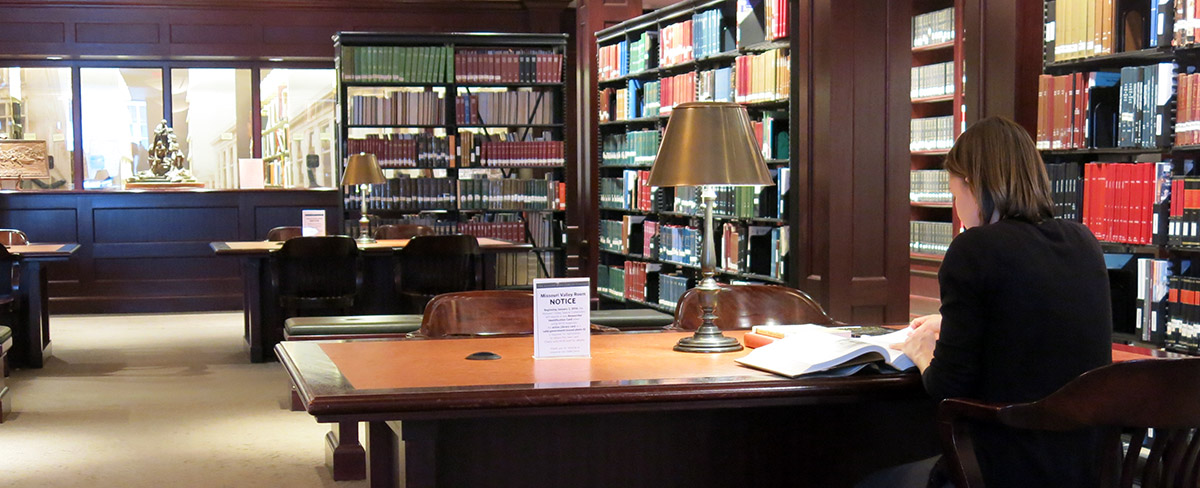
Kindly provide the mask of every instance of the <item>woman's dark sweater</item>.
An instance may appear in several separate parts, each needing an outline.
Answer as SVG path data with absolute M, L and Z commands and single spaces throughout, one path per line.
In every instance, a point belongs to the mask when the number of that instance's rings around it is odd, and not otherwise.
M 939 274 L 941 294 L 942 330 L 930 365 L 922 375 L 926 389 L 934 398 L 965 397 L 991 402 L 1026 402 L 1041 399 L 1082 373 L 1111 362 L 1111 302 L 1106 268 L 1100 246 L 1089 230 L 1074 221 L 1047 220 L 1036 224 L 1021 219 L 1004 219 L 998 222 L 968 229 L 954 239 L 945 256 Z M 1042 434 L 979 426 L 974 428 L 976 452 L 988 487 L 1046 487 L 1097 486 L 1092 433 Z

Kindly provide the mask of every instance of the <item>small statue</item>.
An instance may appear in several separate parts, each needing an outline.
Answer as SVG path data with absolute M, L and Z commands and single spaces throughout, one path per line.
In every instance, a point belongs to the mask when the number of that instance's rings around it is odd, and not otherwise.
M 126 181 L 132 182 L 195 182 L 195 179 L 185 167 L 186 159 L 180 150 L 175 133 L 165 119 L 155 127 L 153 135 L 153 143 L 149 151 L 149 157 L 150 169 L 142 171 Z

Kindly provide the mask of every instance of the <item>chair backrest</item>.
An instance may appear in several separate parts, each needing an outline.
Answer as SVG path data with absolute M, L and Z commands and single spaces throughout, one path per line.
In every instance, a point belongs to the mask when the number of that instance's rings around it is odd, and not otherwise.
M 975 456 L 969 425 L 975 422 L 989 422 L 1020 429 L 1063 432 L 1088 427 L 1096 427 L 1102 430 L 1101 452 L 1095 453 L 1100 461 L 1103 487 L 1132 487 L 1136 479 L 1144 487 L 1200 487 L 1200 371 L 1200 358 L 1181 359 L 1152 359 L 1121 362 L 1097 368 L 1078 377 L 1042 400 L 1016 404 L 989 404 L 963 399 L 946 399 L 939 406 L 938 421 L 947 467 L 958 488 L 975 488 L 984 486 L 978 462 Z M 1148 457 L 1143 461 L 1139 460 L 1148 429 L 1154 429 Z M 1130 436 L 1129 449 L 1123 448 L 1122 433 Z
M 381 240 L 402 239 L 409 239 L 417 236 L 434 235 L 435 233 L 434 229 L 428 226 L 412 224 L 386 224 L 378 227 L 375 232 L 374 237 Z
M 426 306 L 420 328 L 415 335 L 436 338 L 455 336 L 508 335 L 533 334 L 533 292 L 524 290 L 480 290 L 441 294 L 434 297 Z
M 793 324 L 811 323 L 818 324 L 834 324 L 838 322 L 829 317 L 822 307 L 804 292 L 793 288 L 773 285 L 732 285 L 720 284 L 715 311 L 717 317 L 714 323 L 721 330 L 749 329 L 756 325 Z M 684 330 L 697 330 L 701 324 L 700 290 L 693 288 L 684 293 L 676 306 L 674 327 Z
M 361 262 L 359 250 L 352 238 L 345 236 L 314 236 L 293 238 L 285 241 L 279 250 L 272 254 L 272 279 L 281 296 L 310 298 L 352 296 L 356 293 L 361 280 Z
M 476 237 L 468 235 L 457 234 L 455 235 L 442 235 L 420 236 L 412 238 L 398 254 L 399 261 L 396 277 L 397 291 L 429 295 L 481 289 L 481 258 L 480 249 Z
M 301 226 L 280 226 L 272 228 L 267 235 L 267 241 L 285 241 L 293 238 L 300 237 L 304 234 Z
M 14 229 L 0 229 L 0 244 L 5 246 L 14 245 L 23 245 L 28 244 L 28 240 L 26 234 L 22 231 Z

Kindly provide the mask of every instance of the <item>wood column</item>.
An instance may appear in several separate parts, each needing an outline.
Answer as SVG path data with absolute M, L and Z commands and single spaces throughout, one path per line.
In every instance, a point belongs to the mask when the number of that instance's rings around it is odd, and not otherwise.
M 595 32 L 642 14 L 642 0 L 578 0 L 576 10 L 575 49 L 576 69 L 574 73 L 576 114 L 574 132 L 576 140 L 574 178 L 568 178 L 568 207 L 579 210 L 568 214 L 566 225 L 579 228 L 568 244 L 568 255 L 579 255 L 584 262 L 568 263 L 568 266 L 578 266 L 582 276 L 590 276 L 594 287 L 596 266 L 599 261 L 599 170 L 597 89 L 597 60 Z M 597 296 L 593 288 L 592 295 Z
M 799 197 L 798 248 L 792 249 L 801 286 L 823 304 L 834 318 L 854 323 L 899 323 L 907 321 L 908 299 L 908 121 L 910 114 L 908 89 L 911 63 L 910 37 L 912 6 L 910 0 L 800 0 L 796 19 L 799 29 L 795 55 L 808 56 L 794 63 L 793 97 L 808 97 L 797 101 L 792 123 L 801 123 L 794 161 L 798 170 Z
M 965 120 L 969 124 L 982 118 L 997 115 L 1011 118 L 1024 127 L 1031 135 L 1036 133 L 1037 117 L 1037 80 L 1042 68 L 1043 30 L 1043 2 L 1039 0 L 962 0 L 965 74 L 964 104 L 967 108 Z

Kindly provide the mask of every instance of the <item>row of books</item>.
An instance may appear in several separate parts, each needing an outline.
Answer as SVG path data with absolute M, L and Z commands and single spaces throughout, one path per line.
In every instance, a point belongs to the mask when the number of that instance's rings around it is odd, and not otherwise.
M 607 134 L 602 137 L 601 160 L 601 165 L 636 166 L 650 167 L 654 161 L 661 141 L 661 134 L 657 129 L 650 130 L 639 130 L 613 134 Z
M 916 152 L 921 151 L 931 151 L 948 150 L 953 146 L 955 138 L 954 129 L 954 116 L 937 116 L 935 117 L 915 118 L 910 120 L 910 151 Z
M 653 201 L 651 188 L 648 183 L 650 171 L 646 170 L 624 170 L 621 177 L 602 177 L 600 183 L 600 207 L 609 209 L 653 211 Z
M 1081 164 L 1073 163 L 1061 163 L 1047 164 L 1046 167 L 1051 185 L 1051 189 L 1055 215 L 1059 218 L 1079 222 L 1082 218 L 1080 209 L 1082 205 L 1080 188 L 1081 176 Z
M 1167 349 L 1192 354 L 1200 353 L 1200 278 L 1189 276 L 1169 276 L 1168 307 L 1170 313 L 1168 321 L 1165 327 L 1164 344 Z
M 1137 263 L 1137 285 L 1134 332 L 1139 340 L 1157 345 L 1163 345 L 1167 335 L 1168 308 L 1171 272 L 1170 261 L 1150 258 L 1138 258 Z M 1114 329 L 1118 327 L 1114 323 Z
M 515 91 L 489 91 L 458 95 L 456 99 L 456 122 L 461 125 L 537 125 L 554 124 L 556 120 L 554 111 L 554 107 L 558 106 L 558 94 L 553 91 L 543 90 L 517 90 Z
M 682 274 L 673 274 L 659 273 L 658 305 L 673 310 L 676 306 L 684 293 L 695 286 L 694 279 Z
M 470 179 L 458 180 L 447 178 L 390 178 L 386 183 L 371 185 L 371 192 L 366 196 L 369 210 L 407 211 L 422 210 L 560 210 L 564 208 L 565 184 L 549 179 Z M 344 197 L 345 208 L 360 208 L 362 196 L 360 188 L 354 187 L 346 190 Z
M 785 179 L 782 183 L 768 187 L 738 186 L 713 186 L 716 196 L 714 203 L 714 216 L 721 217 L 746 219 L 775 218 L 781 219 L 786 205 L 788 183 Z M 670 211 L 683 214 L 699 216 L 704 215 L 700 187 L 676 187 L 674 191 L 673 206 Z M 790 168 L 778 168 L 772 174 L 773 178 L 790 178 Z
M 552 131 L 544 130 L 539 133 L 525 130 L 504 132 L 496 130 L 486 131 L 476 129 L 458 133 L 458 166 L 466 168 L 473 167 L 536 166 L 559 166 L 563 164 L 562 141 L 556 141 Z M 496 158 L 485 159 L 483 152 L 484 145 L 505 144 L 510 143 L 532 144 L 527 150 L 532 150 L 536 147 L 540 147 L 539 151 L 518 157 L 514 152 L 512 161 L 503 164 Z M 532 143 L 540 143 L 546 146 L 540 146 Z
M 454 79 L 461 83 L 558 83 L 562 81 L 563 63 L 563 55 L 547 51 L 527 51 L 507 49 L 491 49 L 487 50 L 462 50 L 456 53 L 454 61 L 455 71 Z
M 599 46 L 597 53 L 597 76 L 599 81 L 605 81 L 618 78 L 626 75 L 630 73 L 629 64 L 630 53 L 628 41 L 622 40 L 615 44 L 604 46 Z
M 422 134 L 372 134 L 363 139 L 347 139 L 346 144 L 348 154 L 365 153 L 374 154 L 381 168 L 442 168 L 454 166 L 452 151 L 454 144 L 454 137 L 437 136 L 433 134 L 424 133 Z
M 940 44 L 954 40 L 955 30 L 954 8 L 953 7 L 917 15 L 912 18 L 912 47 L 917 48 L 932 45 Z
M 735 60 L 735 100 L 740 103 L 750 103 L 786 99 L 790 93 L 790 55 L 778 49 L 774 49 L 755 55 L 738 56 Z
M 626 120 L 641 117 L 641 105 L 638 101 L 638 91 L 637 87 L 641 85 L 639 80 L 629 80 L 626 88 L 619 88 L 614 90 L 615 101 L 613 105 L 615 109 L 615 120 Z
M 788 37 L 789 0 L 766 0 L 763 2 L 765 11 L 765 40 L 771 40 L 783 39 Z
M 262 154 L 264 160 L 271 160 L 289 154 L 289 147 L 288 126 L 283 124 L 262 132 L 262 139 L 263 149 Z
M 1172 45 L 1178 48 L 1194 47 L 1200 39 L 1200 4 L 1193 0 L 1173 0 L 1174 12 L 1174 19 L 1172 33 Z
M 697 72 L 692 71 L 677 75 L 661 78 L 659 82 L 659 114 L 669 114 L 674 106 L 684 103 L 697 101 Z
M 949 175 L 946 170 L 910 170 L 910 202 L 919 203 L 951 203 L 953 199 L 949 189 Z
M 751 122 L 754 133 L 761 146 L 761 153 L 765 159 L 774 159 L 785 160 L 790 158 L 790 146 L 789 119 L 785 113 L 769 112 L 763 112 L 761 120 Z
M 724 44 L 727 31 L 722 23 L 723 17 L 720 9 L 712 9 L 692 14 L 692 54 L 697 59 L 702 59 L 725 51 L 733 47 Z
M 1160 63 L 1155 65 L 1124 67 L 1119 73 L 1103 72 L 1079 72 L 1060 76 L 1040 75 L 1039 83 L 1038 126 L 1036 141 L 1039 149 L 1064 149 L 1125 147 L 1152 148 L 1169 146 L 1172 141 L 1170 134 L 1170 101 L 1173 95 L 1174 67 L 1173 63 Z
M 1182 176 L 1172 178 L 1170 193 L 1170 205 L 1168 218 L 1167 244 L 1173 246 L 1184 246 L 1193 247 L 1200 246 L 1200 178 L 1192 176 Z
M 626 72 L 618 74 L 620 76 L 631 73 L 638 73 L 654 67 L 651 62 L 657 58 L 657 34 L 647 31 L 641 33 L 638 38 L 628 44 L 628 66 Z
M 1196 145 L 1200 144 L 1200 73 L 1180 73 L 1177 82 L 1177 99 L 1176 122 L 1174 126 L 1175 136 L 1175 145 L 1179 146 Z
M 445 46 L 342 46 L 339 62 L 343 80 L 355 82 L 446 83 L 453 79 L 454 57 L 453 47 Z
M 445 121 L 445 101 L 441 92 L 431 91 L 411 91 L 389 90 L 383 94 L 361 95 L 349 95 L 348 120 L 349 125 L 443 125 Z
M 660 46 L 659 51 L 659 66 L 666 67 L 680 64 L 691 61 L 695 58 L 693 42 L 693 21 L 689 19 L 662 27 L 659 33 Z
M 787 257 L 789 246 L 789 226 L 767 226 L 745 225 L 728 222 L 722 225 L 719 249 L 719 267 L 725 271 L 733 273 L 760 275 L 782 280 L 785 275 Z
M 952 61 L 911 67 L 910 98 L 915 99 L 950 95 L 955 92 L 954 73 L 954 66 Z
M 531 286 L 533 280 L 538 278 L 557 277 L 558 261 L 557 253 L 548 251 L 542 252 L 510 253 L 500 253 L 496 255 L 495 281 L 498 287 L 522 287 Z
M 644 117 L 650 117 L 659 116 L 661 112 L 661 81 L 648 81 L 643 84 L 642 99 L 640 109 L 640 115 Z
M 1147 163 L 1089 163 L 1084 166 L 1082 221 L 1099 240 L 1140 245 L 1166 244 L 1167 222 L 1161 220 L 1157 215 L 1166 210 L 1171 184 L 1171 162 L 1151 162 Z
M 479 179 L 459 180 L 459 208 L 465 210 L 563 210 L 565 206 L 565 183 L 549 179 L 526 179 L 505 178 L 501 179 Z
M 1053 40 L 1050 59 L 1054 62 L 1110 54 L 1121 51 L 1118 45 L 1120 36 L 1123 32 L 1112 0 L 1058 0 L 1047 3 L 1048 21 L 1054 20 L 1053 32 L 1047 32 L 1047 40 Z M 1137 50 L 1127 48 L 1123 50 Z
M 944 255 L 953 237 L 953 226 L 951 222 L 921 221 L 910 221 L 910 252 L 918 254 L 935 255 Z
M 644 216 L 638 216 L 626 215 L 620 220 L 604 219 L 600 221 L 599 232 L 599 250 L 624 254 L 638 254 L 649 250 L 653 244 L 653 240 L 643 240 L 643 229 L 645 225 L 655 223 L 647 220 Z
M 652 274 L 657 274 L 661 269 L 661 264 L 638 261 L 626 260 L 623 268 L 624 274 L 623 281 L 625 286 L 624 289 L 623 298 L 640 302 L 647 303 L 647 278 Z
M 683 278 L 684 284 L 691 283 L 685 277 L 661 273 L 661 268 L 658 264 L 633 261 L 627 261 L 620 265 L 598 265 L 597 288 L 599 294 L 620 300 L 629 300 L 642 303 L 655 304 L 670 308 L 689 287 L 678 287 L 676 278 Z
M 732 81 L 733 77 L 733 67 L 723 67 L 719 68 L 699 71 L 697 77 L 697 95 L 696 99 L 699 101 L 712 101 L 733 102 L 734 98 Z
M 561 166 L 565 164 L 564 146 L 563 141 L 493 141 L 479 140 L 471 153 L 476 159 L 472 161 L 483 167 L 545 166 Z

